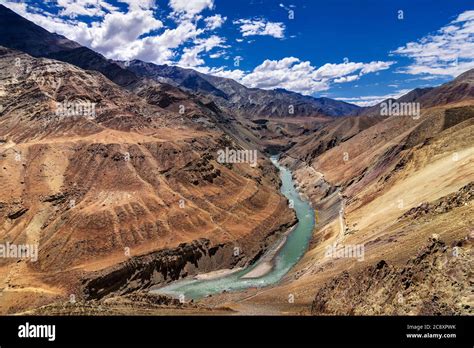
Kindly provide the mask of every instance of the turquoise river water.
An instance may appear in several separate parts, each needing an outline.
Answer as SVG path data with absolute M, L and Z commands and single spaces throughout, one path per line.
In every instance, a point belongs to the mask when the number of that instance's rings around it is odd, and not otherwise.
M 174 297 L 184 296 L 185 299 L 198 299 L 210 295 L 225 291 L 229 292 L 241 290 L 252 287 L 263 287 L 277 283 L 298 261 L 303 255 L 307 249 L 311 237 L 315 222 L 314 211 L 308 202 L 302 199 L 296 189 L 293 181 L 291 171 L 278 163 L 278 159 L 274 155 L 271 159 L 273 163 L 279 170 L 282 182 L 281 191 L 292 203 L 298 219 L 298 224 L 288 235 L 285 243 L 278 251 L 274 258 L 273 267 L 271 271 L 264 275 L 258 278 L 242 278 L 247 274 L 256 268 L 263 261 L 262 259 L 242 270 L 213 279 L 187 279 L 176 281 L 160 288 L 151 290 L 154 293 L 165 294 Z

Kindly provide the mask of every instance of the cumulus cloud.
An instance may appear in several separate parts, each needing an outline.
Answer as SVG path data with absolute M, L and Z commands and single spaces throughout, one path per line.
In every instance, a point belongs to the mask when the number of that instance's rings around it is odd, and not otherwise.
M 155 6 L 155 2 L 150 0 L 124 0 L 123 3 L 129 3 L 128 12 L 121 12 L 112 7 L 108 8 L 110 12 L 104 12 L 103 16 L 89 23 L 78 21 L 74 17 L 81 11 L 75 7 L 58 7 L 70 15 L 56 16 L 46 11 L 34 8 L 25 3 L 18 3 L 11 1 L 3 2 L 6 6 L 38 25 L 48 30 L 65 36 L 104 55 L 108 58 L 122 60 L 139 59 L 159 64 L 171 64 L 176 57 L 179 49 L 189 41 L 198 37 L 205 32 L 204 28 L 198 28 L 196 21 L 183 20 L 178 23 L 175 28 L 167 28 L 158 35 L 157 31 L 164 29 L 163 23 L 155 17 L 153 11 L 146 8 Z M 102 4 L 106 1 L 94 0 L 98 4 Z M 67 5 L 68 0 L 64 0 L 61 5 Z M 105 9 L 104 5 L 100 8 Z
M 387 69 L 395 62 L 387 62 L 375 61 L 367 63 L 362 63 L 350 62 L 338 64 L 334 64 L 328 63 L 318 68 L 312 66 L 309 61 L 302 61 L 295 57 L 287 57 L 280 60 L 266 60 L 252 71 L 241 78 L 240 81 L 247 86 L 267 89 L 282 88 L 308 95 L 329 89 L 332 83 L 340 83 L 353 81 L 366 74 Z
M 199 56 L 203 52 L 208 52 L 217 47 L 226 47 L 224 44 L 225 40 L 219 36 L 213 35 L 208 38 L 202 39 L 196 39 L 195 42 L 196 44 L 193 46 L 184 48 L 183 53 L 179 62 L 178 61 L 178 65 L 185 67 L 196 67 L 204 64 L 206 62 Z
M 193 17 L 193 16 L 197 15 L 206 9 L 213 9 L 214 5 L 214 0 L 170 0 L 169 5 L 175 14 Z
M 224 56 L 225 52 L 226 51 L 220 51 L 213 53 L 208 56 L 213 59 L 219 58 L 223 56 Z
M 222 25 L 227 19 L 227 17 L 223 17 L 219 14 L 216 14 L 216 15 L 205 18 L 204 21 L 206 24 L 206 28 L 210 30 L 213 30 L 218 28 L 222 26 Z
M 415 42 L 410 42 L 405 45 L 398 48 L 391 53 L 409 58 L 413 61 L 409 66 L 400 70 L 400 72 L 416 75 L 418 74 L 441 75 L 456 76 L 465 71 L 474 68 L 474 10 L 470 10 L 462 13 L 454 20 L 434 33 L 426 36 Z
M 176 29 L 166 29 L 161 35 L 151 36 L 135 42 L 131 46 L 129 52 L 130 58 L 124 58 L 129 61 L 132 58 L 137 58 L 146 61 L 153 62 L 159 64 L 172 64 L 172 60 L 176 55 L 176 49 L 190 40 L 195 38 L 204 32 L 204 30 L 197 28 L 196 24 L 191 22 L 181 22 Z
M 214 68 L 216 67 L 211 68 L 207 67 L 196 67 L 195 70 L 207 74 L 220 77 L 229 78 L 237 81 L 241 80 L 244 75 L 245 75 L 245 72 L 239 69 L 232 70 L 228 70 L 224 67 Z
M 363 75 L 387 69 L 395 62 L 391 61 L 387 62 L 375 61 L 367 63 L 351 62 L 336 64 L 329 63 L 317 68 L 311 65 L 310 61 L 302 61 L 298 58 L 294 57 L 286 57 L 280 60 L 266 60 L 261 64 L 249 72 L 245 72 L 239 69 L 233 70 L 228 70 L 224 67 L 220 69 L 200 67 L 201 72 L 223 77 L 228 77 L 236 80 L 248 87 L 254 88 L 271 89 L 281 88 L 307 95 L 311 95 L 317 92 L 328 90 L 333 83 L 342 83 L 354 81 L 358 79 Z
M 151 9 L 156 7 L 155 0 L 117 0 L 120 2 L 129 4 L 128 5 L 131 10 L 140 9 L 146 10 Z M 98 1 L 96 0 L 89 0 L 92 1 Z
M 118 10 L 118 9 L 105 1 L 99 0 L 57 0 L 57 6 L 61 9 L 59 13 L 60 16 L 66 16 L 75 17 L 79 15 L 86 16 L 103 16 L 107 13 L 104 11 L 112 12 Z
M 388 69 L 395 62 L 391 61 L 374 61 L 369 63 L 351 62 L 336 64 L 328 63 L 322 66 L 315 71 L 315 75 L 319 78 L 339 78 L 359 71 L 358 76 L 359 77 L 366 74 Z
M 349 76 L 345 76 L 338 78 L 334 79 L 334 83 L 340 83 L 351 82 L 359 79 L 359 75 L 347 75 Z
M 126 13 L 117 12 L 106 15 L 101 23 L 95 23 L 91 28 L 87 28 L 90 40 L 88 46 L 89 46 L 102 52 L 106 52 L 110 56 L 116 57 L 121 55 L 121 51 L 130 43 L 135 42 L 141 36 L 150 32 L 161 28 L 164 24 L 159 20 L 155 19 L 151 10 L 136 10 Z
M 238 25 L 243 37 L 260 35 L 261 36 L 271 36 L 277 38 L 284 38 L 285 25 L 280 22 L 270 22 L 264 19 L 240 19 L 232 22 L 237 25 Z

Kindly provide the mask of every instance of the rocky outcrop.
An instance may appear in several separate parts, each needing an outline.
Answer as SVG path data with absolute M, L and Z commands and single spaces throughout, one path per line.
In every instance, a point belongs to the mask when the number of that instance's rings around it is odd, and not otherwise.
M 470 182 L 458 191 L 443 197 L 433 202 L 427 202 L 420 204 L 420 205 L 409 210 L 400 217 L 400 219 L 409 217 L 415 219 L 428 215 L 433 215 L 439 214 L 446 213 L 457 207 L 469 204 L 474 197 L 474 182 Z
M 204 273 L 220 269 L 244 266 L 254 263 L 265 251 L 271 245 L 278 239 L 280 235 L 297 222 L 293 221 L 269 232 L 261 244 L 250 243 L 244 240 L 236 245 L 248 245 L 245 249 L 236 251 L 235 247 L 236 243 L 219 244 L 213 246 L 209 240 L 201 239 L 188 243 L 182 243 L 177 248 L 161 250 L 140 256 L 132 257 L 127 261 L 96 272 L 90 273 L 82 279 L 82 287 L 81 291 L 85 299 L 99 299 L 113 295 L 122 295 L 150 288 L 155 285 L 163 284 L 200 273 Z
M 135 290 L 144 289 L 154 285 L 179 279 L 189 274 L 195 274 L 199 269 L 203 271 L 212 269 L 213 256 L 217 254 L 231 253 L 232 251 L 220 246 L 210 247 L 210 241 L 205 239 L 201 239 L 188 244 L 183 243 L 176 248 L 162 250 L 145 255 L 136 257 L 107 269 L 93 273 L 83 280 L 83 291 L 86 299 L 98 299 L 110 294 L 123 294 L 131 292 Z
M 162 295 L 152 294 L 148 292 L 135 292 L 135 293 L 98 300 L 80 301 L 60 301 L 37 308 L 24 314 L 35 315 L 53 315 L 60 316 L 69 315 L 92 316 L 101 316 L 105 315 L 109 316 L 120 315 L 184 315 L 189 314 L 193 315 L 206 314 L 229 314 L 233 312 L 230 308 L 226 307 L 210 308 L 205 307 L 193 301 L 185 302 L 181 302 L 177 299 Z
M 13 220 L 18 218 L 24 214 L 28 211 L 28 208 L 22 208 L 18 210 L 13 212 L 7 216 L 8 218 Z
M 467 238 L 448 247 L 444 242 L 433 237 L 425 247 L 421 249 L 419 253 L 402 266 L 391 265 L 383 260 L 354 274 L 345 271 L 325 284 L 317 293 L 312 304 L 311 313 L 315 315 L 442 315 L 473 314 L 472 302 L 469 301 L 472 282 L 470 278 L 472 258 L 472 241 Z

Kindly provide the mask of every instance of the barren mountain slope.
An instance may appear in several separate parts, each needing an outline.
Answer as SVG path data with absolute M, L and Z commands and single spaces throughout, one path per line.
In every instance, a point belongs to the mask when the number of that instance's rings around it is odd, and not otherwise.
M 140 286 L 144 287 L 196 272 L 246 264 L 276 238 L 275 234 L 294 223 L 294 215 L 278 191 L 278 177 L 273 166 L 261 157 L 255 169 L 247 163 L 222 165 L 216 161 L 217 150 L 236 146 L 225 134 L 215 128 L 153 105 L 114 84 L 99 73 L 82 70 L 71 65 L 46 59 L 36 59 L 16 51 L 0 48 L 0 102 L 2 109 L 0 120 L 0 213 L 1 217 L 0 234 L 2 241 L 19 244 L 39 244 L 39 258 L 36 262 L 1 259 L 0 280 L 2 291 L 1 312 L 13 312 L 37 304 L 46 303 L 57 296 L 81 295 L 83 281 L 91 281 L 95 271 L 103 270 L 139 256 L 161 251 L 162 272 L 144 275 L 149 278 Z M 66 101 L 89 106 L 94 103 L 95 113 L 78 115 L 57 112 Z M 25 296 L 32 292 L 39 296 Z
M 470 105 L 429 109 L 418 121 L 406 121 L 411 124 L 404 129 L 397 120 L 398 128 L 385 125 L 389 120 L 377 124 L 320 156 L 314 163 L 316 170 L 304 166 L 302 161 L 296 164 L 295 178 L 299 183 L 302 194 L 308 195 L 315 207 L 317 224 L 310 247 L 303 258 L 285 277 L 280 285 L 264 289 L 250 289 L 243 294 L 225 295 L 208 300 L 209 305 L 225 305 L 245 313 L 267 313 L 308 314 L 312 302 L 314 314 L 463 314 L 472 313 L 473 304 L 468 295 L 472 286 L 469 274 L 472 267 L 473 211 L 474 113 Z M 355 138 L 372 139 L 381 131 L 380 126 L 385 126 L 382 131 L 394 130 L 389 138 L 396 139 L 400 148 L 392 157 L 383 145 L 357 143 Z M 362 152 L 348 165 L 337 159 L 349 148 Z M 373 156 L 357 176 L 357 162 L 368 156 Z M 434 235 L 445 244 L 432 244 L 429 240 Z M 354 247 L 364 247 L 363 255 L 354 255 Z M 350 250 L 339 256 L 330 250 Z M 402 132 L 399 138 L 395 137 L 396 128 Z M 378 264 L 388 266 L 379 272 Z M 330 174 L 323 177 L 317 170 Z M 389 142 L 385 147 L 395 147 Z M 429 121 L 430 127 L 422 126 Z
M 298 142 L 292 148 L 285 152 L 285 156 L 303 161 L 307 163 L 311 163 L 313 159 L 330 149 L 350 139 L 360 132 L 370 127 L 383 119 L 382 117 L 372 117 L 362 116 L 358 117 L 348 116 L 334 119 L 328 122 L 320 124 L 314 132 L 308 131 L 300 137 Z
M 321 145 L 323 141 L 309 140 L 297 145 L 283 156 L 284 161 L 295 170 L 295 178 L 302 194 L 310 199 L 315 209 L 317 226 L 309 249 L 303 258 L 290 272 L 279 285 L 265 289 L 250 289 L 243 294 L 222 296 L 208 301 L 210 305 L 227 305 L 245 313 L 259 308 L 261 313 L 308 313 L 312 302 L 314 314 L 377 314 L 394 313 L 407 314 L 470 313 L 472 306 L 466 297 L 470 286 L 468 265 L 472 265 L 472 235 L 473 231 L 472 184 L 474 180 L 474 100 L 463 101 L 422 109 L 420 117 L 394 116 L 385 118 L 364 129 L 341 126 L 340 139 L 348 139 L 328 149 Z M 433 268 L 422 270 L 410 265 L 434 234 L 447 245 L 447 249 L 439 249 L 440 256 L 433 256 L 428 263 L 437 263 L 450 258 L 455 245 L 459 246 L 460 256 L 443 269 Z M 397 278 L 396 272 L 404 270 L 413 274 L 413 288 L 399 288 L 397 284 L 403 284 L 403 277 Z M 392 267 L 380 278 L 377 272 L 371 275 L 370 270 L 383 260 Z M 364 247 L 364 255 L 357 257 L 353 253 L 354 247 Z M 406 301 L 403 306 L 396 307 L 399 291 Z M 331 250 L 347 250 L 349 255 L 336 256 Z M 450 284 L 450 272 L 457 268 L 454 284 Z M 430 289 L 425 286 L 432 281 L 441 283 Z M 332 124 L 326 124 L 326 129 L 338 129 Z M 427 307 L 430 300 L 434 306 Z
M 137 60 L 133 60 L 127 64 L 127 68 L 138 76 L 147 77 L 162 82 L 173 84 L 191 92 L 208 97 L 221 107 L 232 111 L 232 114 L 246 118 L 252 118 L 256 117 L 269 118 L 319 116 L 340 116 L 354 113 L 360 108 L 355 105 L 327 98 L 315 98 L 288 91 L 283 89 L 267 90 L 256 88 L 248 88 L 232 79 L 200 73 L 192 69 L 186 69 L 174 66 L 158 65 Z
M 438 105 L 442 105 L 464 101 L 468 101 L 474 99 L 474 69 L 471 69 L 458 76 L 453 80 L 438 87 L 417 88 L 397 99 L 390 99 L 392 102 L 395 101 L 402 103 L 411 102 L 419 102 L 422 108 L 428 108 Z M 357 111 L 358 115 L 364 115 L 375 116 L 380 115 L 381 104 L 390 101 L 388 99 L 374 106 L 361 109 Z
M 474 313 L 470 282 L 472 263 L 472 246 L 473 240 L 462 240 L 449 246 L 434 237 L 418 253 L 408 260 L 405 265 L 393 266 L 383 260 L 373 265 L 351 273 L 346 271 L 325 284 L 318 292 L 312 305 L 312 314 L 317 315 L 331 314 L 336 315 L 441 315 L 470 314 Z
M 185 69 L 175 66 L 157 65 L 136 60 L 129 62 L 118 62 L 106 59 L 105 57 L 62 36 L 49 32 L 0 4 L 0 45 L 10 48 L 21 50 L 34 56 L 54 59 L 73 64 L 83 69 L 98 71 L 114 82 L 134 92 L 138 92 L 150 102 L 169 110 L 181 110 L 184 115 L 190 115 L 198 118 L 202 115 L 213 120 L 213 122 L 242 145 L 251 145 L 261 150 L 276 151 L 286 150 L 306 134 L 312 132 L 323 123 L 342 115 L 355 114 L 360 108 L 355 105 L 327 98 L 315 98 L 284 90 L 266 90 L 255 88 L 248 88 L 231 79 L 203 74 L 191 69 Z
M 134 60 L 123 66 L 140 77 L 151 79 L 160 83 L 168 83 L 176 86 L 199 99 L 209 101 L 218 109 L 219 120 L 228 132 L 238 137 L 243 141 L 270 152 L 285 150 L 289 148 L 306 134 L 311 133 L 321 125 L 338 116 L 355 113 L 359 108 L 354 105 L 327 98 L 315 98 L 284 90 L 266 90 L 255 88 L 248 88 L 231 79 L 203 74 L 193 70 L 164 65 L 160 65 Z

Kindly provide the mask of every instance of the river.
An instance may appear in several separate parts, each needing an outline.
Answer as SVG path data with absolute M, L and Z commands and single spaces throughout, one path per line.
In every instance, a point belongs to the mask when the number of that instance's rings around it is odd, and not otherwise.
M 296 189 L 292 178 L 292 174 L 290 170 L 280 165 L 276 156 L 272 156 L 271 161 L 279 170 L 282 183 L 281 190 L 282 194 L 287 197 L 292 204 L 298 219 L 296 227 L 289 233 L 283 246 L 280 247 L 272 259 L 272 269 L 267 273 L 260 277 L 244 278 L 251 272 L 255 273 L 256 268 L 262 268 L 262 262 L 268 263 L 264 256 L 254 264 L 238 271 L 223 276 L 218 278 L 208 279 L 185 279 L 173 282 L 163 287 L 151 290 L 152 293 L 165 294 L 173 297 L 189 299 L 198 299 L 210 295 L 218 293 L 242 290 L 251 287 L 264 287 L 277 283 L 300 259 L 307 249 L 311 237 L 315 222 L 314 215 L 314 211 L 308 202 L 302 199 Z M 281 239 L 278 243 L 282 243 Z

